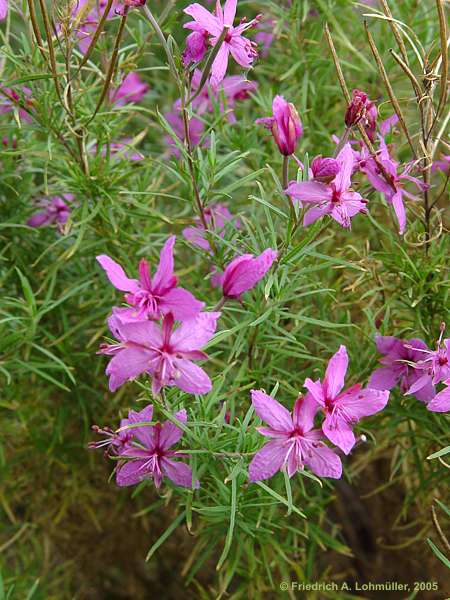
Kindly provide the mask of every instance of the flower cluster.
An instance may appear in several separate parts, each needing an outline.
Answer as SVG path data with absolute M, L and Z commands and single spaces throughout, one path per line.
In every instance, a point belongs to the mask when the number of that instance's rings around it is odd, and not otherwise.
M 384 355 L 380 362 L 383 366 L 375 370 L 370 379 L 369 385 L 375 389 L 382 390 L 392 390 L 397 384 L 404 395 L 413 395 L 419 400 L 425 403 L 428 410 L 434 412 L 450 412 L 450 338 L 443 339 L 445 324 L 441 325 L 441 334 L 433 351 L 420 339 L 403 340 L 390 336 L 377 336 L 376 341 L 377 349 L 380 354 Z M 436 385 L 444 383 L 445 387 L 440 391 L 436 393 Z
M 306 379 L 304 385 L 308 392 L 304 397 L 300 396 L 295 402 L 292 414 L 275 399 L 261 391 L 252 390 L 252 404 L 256 413 L 270 427 L 259 427 L 258 431 L 263 435 L 272 438 L 254 457 L 249 468 L 250 481 L 256 481 L 268 478 L 284 467 L 290 477 L 306 465 L 318 476 L 336 478 L 340 478 L 342 473 L 342 463 L 336 451 L 328 447 L 323 440 L 327 439 L 345 454 L 349 454 L 357 442 L 352 428 L 361 419 L 383 410 L 389 400 L 389 392 L 369 388 L 363 388 L 359 383 L 342 392 L 348 365 L 348 356 L 345 346 L 341 346 L 334 356 L 329 361 L 323 381 Z M 314 428 L 315 417 L 319 412 L 324 416 L 320 428 Z

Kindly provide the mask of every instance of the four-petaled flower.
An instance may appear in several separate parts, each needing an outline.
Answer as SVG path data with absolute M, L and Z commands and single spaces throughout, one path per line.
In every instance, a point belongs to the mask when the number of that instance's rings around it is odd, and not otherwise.
M 145 259 L 141 259 L 139 266 L 139 280 L 128 278 L 121 266 L 106 255 L 97 256 L 97 260 L 105 271 L 112 285 L 121 291 L 127 292 L 124 299 L 134 308 L 130 309 L 118 309 L 130 318 L 143 318 L 158 319 L 162 316 L 171 312 L 176 320 L 193 319 L 204 308 L 204 303 L 197 301 L 190 292 L 177 286 L 177 279 L 174 275 L 173 249 L 177 236 L 171 236 L 165 243 L 161 251 L 159 264 L 155 274 L 151 277 L 149 266 Z
M 109 390 L 114 391 L 124 383 L 146 373 L 152 377 L 152 393 L 157 395 L 163 386 L 176 386 L 187 393 L 198 394 L 207 394 L 212 388 L 211 381 L 206 372 L 192 361 L 203 360 L 209 358 L 201 349 L 214 336 L 220 312 L 201 313 L 194 319 L 185 321 L 174 331 L 174 316 L 170 313 L 164 317 L 162 328 L 154 322 L 149 320 L 123 321 L 116 311 L 109 319 L 109 326 L 114 335 L 119 339 L 118 343 L 110 345 L 102 344 L 99 353 L 113 356 L 106 369 L 106 373 L 109 377 Z
M 189 488 L 198 488 L 200 484 L 192 481 L 192 470 L 187 464 L 172 459 L 185 455 L 184 453 L 171 449 L 181 438 L 184 431 L 169 419 L 162 424 L 158 422 L 154 426 L 144 423 L 151 420 L 153 409 L 152 405 L 150 405 L 140 413 L 133 413 L 133 419 L 129 422 L 137 425 L 131 429 L 133 438 L 120 452 L 120 456 L 127 460 L 119 465 L 116 475 L 116 481 L 119 486 L 128 486 L 137 484 L 146 479 L 152 479 L 156 487 L 160 487 L 163 477 L 167 477 L 176 485 Z M 183 424 L 187 422 L 187 412 L 183 409 L 174 414 L 175 420 Z M 142 425 L 138 425 L 140 419 Z
M 389 397 L 389 391 L 374 390 L 369 388 L 361 389 L 361 385 L 357 384 L 342 392 L 344 385 L 345 376 L 348 366 L 348 356 L 345 346 L 341 345 L 338 351 L 330 360 L 327 367 L 323 383 L 319 381 L 315 382 L 308 378 L 305 381 L 305 386 L 324 413 L 325 418 L 322 424 L 322 429 L 326 437 L 346 454 L 350 452 L 356 442 L 352 428 L 361 418 L 372 415 L 382 410 L 387 404 Z
M 296 401 L 291 415 L 288 410 L 272 397 L 259 390 L 251 390 L 252 404 L 256 413 L 269 427 L 257 427 L 260 433 L 272 439 L 256 453 L 249 466 L 249 475 L 250 481 L 257 481 L 269 478 L 282 468 L 286 469 L 290 478 L 299 470 L 303 470 L 306 464 L 317 476 L 336 478 L 340 478 L 342 473 L 341 461 L 334 451 L 323 443 L 323 432 L 319 429 L 313 429 L 317 405 L 308 394 L 305 398 L 299 397 Z
M 366 202 L 359 193 L 351 190 L 351 178 L 355 161 L 353 152 L 349 143 L 347 142 L 336 158 L 339 168 L 338 173 L 330 183 L 325 183 L 317 181 L 291 182 L 286 191 L 294 200 L 316 205 L 306 211 L 303 222 L 306 227 L 327 214 L 344 227 L 350 229 L 352 217 L 360 212 L 367 213 Z

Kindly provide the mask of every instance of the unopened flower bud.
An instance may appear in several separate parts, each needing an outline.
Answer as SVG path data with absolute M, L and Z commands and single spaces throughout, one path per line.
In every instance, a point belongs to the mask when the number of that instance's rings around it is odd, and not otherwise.
M 311 164 L 311 170 L 313 174 L 314 180 L 322 182 L 327 183 L 331 182 L 336 176 L 340 169 L 339 163 L 336 159 L 332 158 L 317 156 L 314 159 Z

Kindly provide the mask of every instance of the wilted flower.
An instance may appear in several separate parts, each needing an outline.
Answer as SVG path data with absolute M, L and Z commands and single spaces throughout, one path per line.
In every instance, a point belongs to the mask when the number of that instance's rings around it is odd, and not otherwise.
M 273 116 L 264 118 L 257 119 L 256 123 L 265 125 L 271 131 L 275 141 L 281 153 L 285 156 L 291 155 L 295 152 L 297 143 L 303 132 L 301 121 L 293 104 L 288 102 L 281 96 L 278 95 L 274 98 L 272 107 L 273 111 Z
M 348 366 L 348 356 L 345 346 L 341 345 L 338 351 L 329 361 L 323 382 L 317 381 L 315 382 L 308 378 L 305 381 L 305 386 L 324 413 L 325 419 L 322 425 L 322 429 L 326 437 L 346 454 L 350 452 L 356 442 L 352 428 L 361 418 L 372 415 L 384 409 L 389 399 L 389 391 L 384 391 L 368 388 L 362 389 L 360 384 L 354 385 L 343 392 L 341 391 L 344 386 L 345 376 Z
M 129 309 L 118 309 L 125 315 L 140 318 L 158 319 L 163 315 L 171 312 L 177 320 L 192 319 L 204 308 L 204 303 L 200 302 L 188 291 L 177 286 L 177 279 L 174 273 L 173 249 L 177 236 L 170 236 L 161 250 L 159 265 L 153 277 L 151 275 L 149 265 L 145 259 L 141 259 L 139 266 L 139 280 L 129 278 L 120 265 L 106 255 L 100 255 L 95 257 L 105 271 L 110 281 L 116 289 L 126 292 L 125 299 L 133 308 Z
M 194 364 L 193 360 L 204 360 L 209 357 L 200 349 L 214 336 L 220 312 L 200 313 L 196 318 L 184 322 L 174 330 L 174 319 L 171 313 L 164 317 L 162 328 L 152 321 L 123 321 L 116 311 L 108 320 L 109 328 L 119 339 L 119 343 L 101 346 L 99 353 L 113 356 L 106 370 L 109 380 L 109 389 L 114 391 L 124 383 L 146 373 L 152 377 L 152 392 L 157 395 L 163 386 L 176 386 L 187 393 L 198 394 L 207 394 L 212 387 L 210 379 L 203 369 Z
M 183 434 L 183 430 L 170 420 L 152 425 L 146 424 L 138 425 L 139 421 L 143 423 L 150 421 L 154 408 L 150 405 L 139 413 L 133 413 L 133 418 L 129 421 L 137 425 L 130 430 L 133 437 L 119 453 L 126 461 L 120 463 L 116 473 L 116 483 L 120 486 L 128 486 L 137 484 L 146 479 L 152 479 L 156 487 L 160 488 L 164 475 L 177 485 L 189 488 L 193 487 L 192 476 L 192 469 L 184 463 L 173 459 L 187 454 L 170 449 L 180 440 Z M 183 409 L 173 415 L 178 422 L 187 424 L 187 412 Z M 200 485 L 197 480 L 193 485 L 197 489 Z
M 250 254 L 245 254 L 236 258 L 227 265 L 223 274 L 217 274 L 213 277 L 212 282 L 215 287 L 221 286 L 224 298 L 239 298 L 242 294 L 251 289 L 263 278 L 274 262 L 277 258 L 278 252 L 270 248 L 265 250 L 262 254 L 256 257 Z
M 212 231 L 222 237 L 224 236 L 224 231 L 225 223 L 233 220 L 233 216 L 230 212 L 225 204 L 217 203 L 208 206 L 204 211 L 204 217 L 208 227 L 208 231 Z M 195 218 L 195 226 L 185 228 L 182 233 L 184 237 L 193 244 L 208 252 L 212 252 L 209 242 L 206 235 L 206 231 L 201 219 L 198 217 Z M 235 219 L 233 225 L 237 228 L 241 227 L 238 219 Z
M 318 219 L 328 214 L 343 227 L 350 228 L 352 217 L 361 212 L 367 212 L 366 205 L 367 201 L 358 193 L 350 189 L 354 163 L 354 154 L 348 142 L 340 152 L 336 159 L 339 166 L 339 171 L 333 180 L 328 184 L 317 181 L 291 182 L 285 192 L 295 200 L 317 205 L 306 211 L 303 222 L 305 226 L 312 224 Z
M 291 415 L 288 410 L 272 397 L 259 390 L 251 390 L 252 404 L 256 413 L 269 427 L 258 427 L 257 430 L 263 435 L 272 438 L 255 455 L 249 466 L 249 475 L 250 481 L 258 481 L 272 477 L 278 470 L 285 469 L 291 478 L 298 470 L 303 470 L 306 464 L 316 475 L 323 477 L 340 478 L 342 474 L 342 466 L 340 458 L 328 447 L 321 440 L 325 437 L 320 429 L 313 429 L 317 405 L 309 394 L 306 398 L 299 397 L 296 401 Z
M 137 103 L 143 98 L 150 88 L 150 86 L 140 78 L 139 74 L 134 72 L 130 72 L 126 76 L 118 88 L 114 90 L 111 90 L 110 97 L 111 102 L 118 106 L 123 106 L 130 103 Z
M 347 127 L 351 127 L 357 125 L 360 121 L 363 125 L 369 138 L 373 141 L 376 129 L 377 113 L 377 109 L 374 103 L 368 99 L 367 94 L 357 89 L 354 89 L 352 95 L 352 99 L 345 113 L 345 123 Z
M 402 393 L 406 393 L 421 377 L 421 373 L 415 368 L 416 364 L 422 357 L 421 350 L 428 350 L 425 343 L 420 339 L 414 338 L 410 340 L 402 340 L 392 336 L 376 336 L 376 345 L 379 353 L 385 355 L 379 362 L 384 366 L 375 370 L 369 379 L 368 386 L 373 389 L 384 390 L 391 390 L 398 384 Z M 433 398 L 435 390 L 430 377 L 423 381 L 420 388 L 416 387 L 414 394 L 419 400 L 426 402 Z
M 206 8 L 197 3 L 193 3 L 183 10 L 195 20 L 184 25 L 188 29 L 192 29 L 196 35 L 190 34 L 188 41 L 189 45 L 184 57 L 185 61 L 197 57 L 203 58 L 205 32 L 211 36 L 209 42 L 214 47 L 218 42 L 226 26 L 228 31 L 211 67 L 211 86 L 216 87 L 223 79 L 226 72 L 230 53 L 238 64 L 247 69 L 251 67 L 254 58 L 257 54 L 254 43 L 243 37 L 244 32 L 257 24 L 258 18 L 248 21 L 242 20 L 238 27 L 233 27 L 237 5 L 237 0 L 226 0 L 223 10 L 219 0 L 217 0 L 215 14 L 211 14 Z
M 36 213 L 28 219 L 27 224 L 28 226 L 37 228 L 52 225 L 56 225 L 59 231 L 62 231 L 69 217 L 72 210 L 68 204 L 74 200 L 74 196 L 71 194 L 64 194 L 61 196 L 56 196 L 46 199 L 40 200 L 37 204 L 42 210 Z

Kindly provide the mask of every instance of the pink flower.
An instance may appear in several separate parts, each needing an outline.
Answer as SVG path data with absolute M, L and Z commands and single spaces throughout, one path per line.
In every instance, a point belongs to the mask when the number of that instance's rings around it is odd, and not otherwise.
M 204 214 L 208 227 L 208 231 L 212 231 L 224 238 L 224 230 L 226 222 L 232 221 L 233 217 L 225 204 L 217 203 L 209 206 L 204 210 Z M 209 242 L 206 236 L 206 232 L 200 217 L 195 217 L 195 226 L 185 228 L 182 233 L 185 239 L 197 246 L 210 253 L 212 252 Z M 233 225 L 237 228 L 241 227 L 238 219 L 235 219 Z
M 422 357 L 421 350 L 428 350 L 426 344 L 420 339 L 415 338 L 410 340 L 405 341 L 391 336 L 376 336 L 376 345 L 379 353 L 385 355 L 379 362 L 384 366 L 377 369 L 372 373 L 368 383 L 369 388 L 380 390 L 390 390 L 399 385 L 402 393 L 406 393 L 418 380 L 422 374 L 415 368 L 417 363 Z M 423 381 L 421 387 L 417 387 L 414 393 L 417 399 L 426 402 L 433 398 L 435 390 L 430 377 L 425 381 Z
M 340 478 L 342 474 L 342 466 L 340 458 L 328 447 L 322 442 L 323 434 L 319 429 L 313 429 L 314 423 L 314 417 L 317 411 L 316 405 L 309 395 L 305 398 L 299 397 L 296 401 L 291 415 L 288 410 L 272 397 L 259 390 L 251 390 L 252 404 L 256 413 L 270 427 L 258 427 L 257 430 L 263 435 L 272 438 L 257 452 L 249 466 L 249 477 L 252 482 L 269 478 L 282 469 L 286 469 L 290 478 L 299 470 L 303 470 L 306 464 L 316 475 L 323 477 Z
M 450 378 L 444 382 L 447 387 L 440 391 L 427 405 L 427 409 L 432 412 L 450 412 Z
M 214 287 L 222 286 L 222 291 L 224 298 L 237 299 L 244 293 L 254 287 L 265 275 L 277 258 L 278 252 L 270 248 L 265 250 L 262 254 L 256 257 L 250 254 L 245 254 L 238 257 L 231 261 L 225 269 L 224 274 L 216 274 L 212 280 Z
M 111 101 L 117 106 L 123 106 L 132 103 L 138 103 L 150 89 L 149 85 L 141 79 L 138 73 L 131 72 L 126 75 L 121 84 L 117 89 L 111 91 L 110 96 Z
M 393 206 L 399 225 L 399 233 L 403 235 L 406 225 L 406 214 L 403 197 L 413 200 L 418 200 L 418 198 L 405 190 L 404 186 L 406 182 L 411 182 L 422 192 L 428 187 L 418 179 L 409 175 L 409 173 L 415 164 L 409 163 L 401 174 L 397 173 L 399 163 L 390 157 L 388 148 L 384 140 L 384 138 L 380 137 L 380 150 L 379 159 L 390 178 L 390 183 L 388 183 L 380 171 L 375 162 L 371 159 L 367 161 L 365 171 L 372 186 L 377 190 L 384 194 L 386 201 Z
M 153 277 L 151 275 L 149 265 L 145 259 L 141 259 L 139 266 L 139 280 L 129 278 L 120 265 L 106 255 L 96 256 L 97 260 L 105 271 L 110 282 L 121 291 L 128 292 L 125 296 L 127 303 L 131 305 L 133 309 L 119 309 L 124 314 L 141 319 L 157 319 L 170 312 L 179 320 L 192 319 L 203 309 L 204 303 L 197 301 L 190 292 L 177 286 L 177 279 L 174 275 L 173 249 L 177 236 L 170 236 L 161 250 L 159 265 Z
M 75 197 L 71 194 L 64 194 L 61 196 L 55 196 L 48 199 L 43 199 L 36 204 L 43 209 L 29 218 L 26 224 L 31 227 L 37 228 L 52 225 L 56 225 L 59 231 L 63 232 L 63 227 L 66 223 L 72 210 L 66 202 L 72 202 Z
M 162 424 L 158 422 L 154 425 L 141 425 L 132 429 L 133 441 L 127 444 L 124 449 L 120 452 L 120 456 L 127 460 L 119 465 L 116 475 L 116 483 L 120 486 L 128 486 L 137 484 L 144 480 L 153 479 L 155 486 L 159 488 L 164 477 L 168 477 L 176 485 L 189 488 L 198 488 L 200 484 L 197 480 L 193 485 L 191 468 L 183 462 L 172 460 L 180 456 L 185 456 L 185 453 L 170 449 L 180 440 L 183 434 L 183 430 L 168 419 Z M 141 416 L 141 421 L 149 421 L 149 414 L 142 414 L 152 412 L 153 407 L 151 405 L 139 413 L 135 413 L 135 420 Z M 181 423 L 187 424 L 187 412 L 183 409 L 174 414 L 175 419 Z
M 114 391 L 127 381 L 132 380 L 145 373 L 152 377 L 152 393 L 157 395 L 163 386 L 176 386 L 187 393 L 198 394 L 207 394 L 212 388 L 211 381 L 205 371 L 192 362 L 209 358 L 201 349 L 214 335 L 220 312 L 200 313 L 196 318 L 184 322 L 173 331 L 174 319 L 171 313 L 164 317 L 162 329 L 153 321 L 124 321 L 115 312 L 108 320 L 110 329 L 119 339 L 118 343 L 111 345 L 102 345 L 99 353 L 113 356 L 106 369 L 106 373 L 109 377 L 109 389 Z
M 8 11 L 8 0 L 0 0 L 0 20 L 4 20 L 6 18 Z
M 254 58 L 257 54 L 254 43 L 243 37 L 243 32 L 256 25 L 258 18 L 254 19 L 247 23 L 244 19 L 237 27 L 233 27 L 237 5 L 237 0 L 226 0 L 223 10 L 219 0 L 217 0 L 215 15 L 208 12 L 206 8 L 197 3 L 190 4 L 184 11 L 195 20 L 184 25 L 188 29 L 192 29 L 197 35 L 195 40 L 189 36 L 189 47 L 184 59 L 188 59 L 191 56 L 204 57 L 204 47 L 199 36 L 211 35 L 210 42 L 212 46 L 216 45 L 225 27 L 229 28 L 225 38 L 212 65 L 211 72 L 211 86 L 216 87 L 223 79 L 226 72 L 230 53 L 238 64 L 247 69 L 251 67 Z
M 351 180 L 354 164 L 354 156 L 350 144 L 347 143 L 337 156 L 336 160 L 339 165 L 339 171 L 335 178 L 328 184 L 316 181 L 296 182 L 290 182 L 286 191 L 295 201 L 310 203 L 316 205 L 305 212 L 303 224 L 307 226 L 313 223 L 318 219 L 328 214 L 343 227 L 350 228 L 352 217 L 360 212 L 367 213 L 366 204 L 368 200 L 364 200 L 360 194 L 351 190 Z
M 292 155 L 295 151 L 298 140 L 303 135 L 303 130 L 301 122 L 297 112 L 293 104 L 287 102 L 282 96 L 276 95 L 272 103 L 273 116 L 264 118 L 257 119 L 256 123 L 265 125 L 271 131 L 275 141 L 281 153 L 285 156 Z
M 98 442 L 89 442 L 88 447 L 92 449 L 98 449 L 104 447 L 114 455 L 118 454 L 130 443 L 134 436 L 133 428 L 129 426 L 136 423 L 148 422 L 152 420 L 153 412 L 153 406 L 150 404 L 141 411 L 137 412 L 130 410 L 128 414 L 128 418 L 121 420 L 119 429 L 115 431 L 108 427 L 104 428 L 100 428 L 94 425 L 92 428 L 94 432 L 106 436 Z
M 322 429 L 326 437 L 346 454 L 350 452 L 356 442 L 352 428 L 361 418 L 372 415 L 384 409 L 389 399 L 389 391 L 382 391 L 369 388 L 361 389 L 361 385 L 357 384 L 342 392 L 341 391 L 344 386 L 345 375 L 348 367 L 348 356 L 345 346 L 341 345 L 338 351 L 330 360 L 327 367 L 323 383 L 319 381 L 314 382 L 309 378 L 305 380 L 305 386 L 322 409 L 325 419 L 322 425 Z
M 352 95 L 352 99 L 346 111 L 345 118 L 345 123 L 348 128 L 356 125 L 361 121 L 369 138 L 373 141 L 376 129 L 377 113 L 377 109 L 374 103 L 369 100 L 367 94 L 357 89 L 354 89 Z

